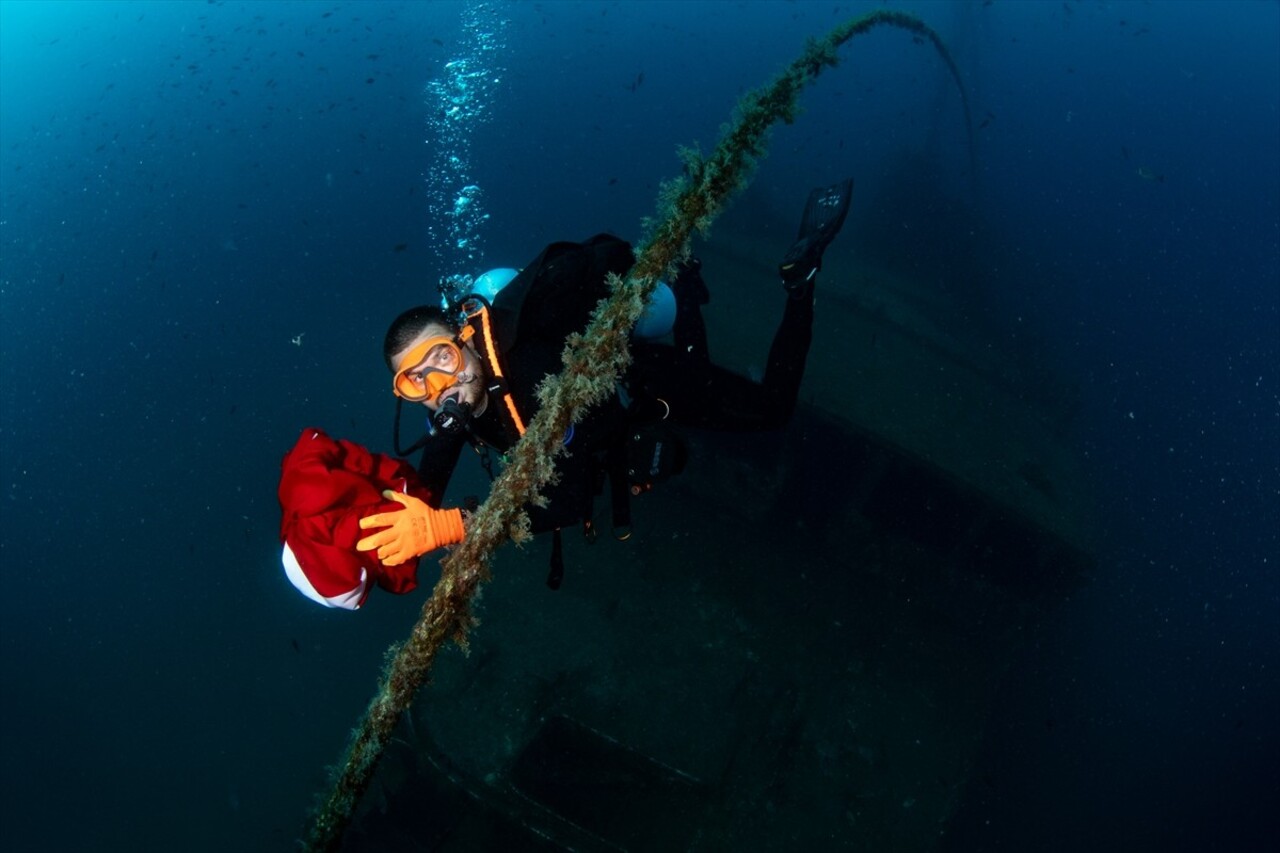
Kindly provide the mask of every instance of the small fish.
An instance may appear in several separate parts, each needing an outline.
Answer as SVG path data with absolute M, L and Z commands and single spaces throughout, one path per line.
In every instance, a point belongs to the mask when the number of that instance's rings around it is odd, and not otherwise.
M 615 177 L 611 177 L 608 182 L 608 185 L 611 186 L 615 185 L 618 183 L 618 179 Z
M 394 252 L 401 252 L 405 251 L 408 247 L 408 243 L 399 243 L 394 246 L 393 249 Z
M 435 45 L 439 46 L 443 46 L 444 45 L 443 41 L 437 38 L 433 38 L 432 41 Z
M 1144 166 L 1137 168 L 1137 173 L 1139 177 L 1146 181 L 1162 183 L 1165 181 L 1164 175 L 1156 173 Z
M 1121 146 L 1122 153 L 1123 157 L 1126 161 L 1130 159 L 1130 154 L 1126 146 Z
M 291 638 L 291 644 L 293 649 L 296 653 L 300 653 L 301 649 L 299 644 L 296 638 Z

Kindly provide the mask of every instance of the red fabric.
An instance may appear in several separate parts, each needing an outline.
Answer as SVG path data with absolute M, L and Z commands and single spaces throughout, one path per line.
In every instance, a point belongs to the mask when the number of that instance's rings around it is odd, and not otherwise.
M 382 490 L 405 491 L 429 503 L 432 499 L 409 464 L 381 454 L 374 454 L 357 443 L 332 439 L 318 429 L 306 428 L 283 461 L 278 495 L 282 507 L 281 542 L 287 542 L 312 586 L 326 599 L 348 593 L 359 586 L 362 567 L 380 587 L 395 593 L 407 593 L 416 588 L 417 558 L 395 567 L 384 566 L 373 552 L 358 552 L 355 547 L 356 541 L 373 531 L 360 531 L 358 519 L 372 513 L 399 511 L 402 505 L 382 498 Z

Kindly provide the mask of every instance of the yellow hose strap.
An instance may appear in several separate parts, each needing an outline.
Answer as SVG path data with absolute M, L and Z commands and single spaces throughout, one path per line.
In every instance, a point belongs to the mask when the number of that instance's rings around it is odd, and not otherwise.
M 505 388 L 506 383 L 502 371 L 501 364 L 496 347 L 496 342 L 491 328 L 488 309 L 482 306 L 478 313 L 480 317 L 484 332 L 482 336 L 486 349 L 487 358 L 495 377 L 503 381 L 504 389 L 503 399 L 520 436 L 525 435 L 525 425 L 519 414 L 509 389 Z

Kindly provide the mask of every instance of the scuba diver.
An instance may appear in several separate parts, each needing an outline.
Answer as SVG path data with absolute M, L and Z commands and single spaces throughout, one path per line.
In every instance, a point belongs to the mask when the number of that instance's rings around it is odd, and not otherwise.
M 308 429 L 286 459 L 280 499 L 286 510 L 284 563 L 291 582 L 307 596 L 325 605 L 358 609 L 373 582 L 397 593 L 414 588 L 417 558 L 465 537 L 463 510 L 440 506 L 464 445 L 473 448 L 492 479 L 494 455 L 512 449 L 539 406 L 536 389 L 546 375 L 558 373 L 567 336 L 583 331 L 596 304 L 608 295 L 607 274 L 625 275 L 636 259 L 628 242 L 604 233 L 580 243 L 560 242 L 549 245 L 521 271 L 495 270 L 452 292 L 443 287 L 442 304 L 412 307 L 393 319 L 384 339 L 383 353 L 396 398 L 395 446 L 401 458 L 423 450 L 415 473 L 408 465 Z M 811 341 L 815 285 L 824 252 L 844 224 L 851 197 L 851 179 L 810 192 L 796 240 L 778 266 L 787 301 L 760 382 L 712 364 L 700 307 L 710 300 L 698 258 L 681 263 L 670 286 L 661 283 L 631 338 L 632 361 L 613 394 L 574 423 L 564 437 L 566 452 L 556 456 L 556 478 L 542 489 L 542 505 L 527 505 L 531 533 L 554 532 L 548 586 L 558 589 L 563 575 L 560 530 L 580 523 L 588 539 L 595 540 L 594 503 L 608 483 L 614 535 L 623 540 L 630 534 L 629 500 L 683 469 L 686 451 L 673 425 L 735 432 L 782 428 L 794 411 Z M 346 478 L 328 496 L 346 495 L 351 476 L 364 496 L 357 509 L 323 525 L 325 546 L 347 547 L 338 567 L 321 565 L 295 531 L 309 521 L 289 508 L 298 501 L 285 482 L 313 482 L 316 458 Z M 429 414 L 427 435 L 402 451 L 399 427 L 404 403 L 424 405 Z

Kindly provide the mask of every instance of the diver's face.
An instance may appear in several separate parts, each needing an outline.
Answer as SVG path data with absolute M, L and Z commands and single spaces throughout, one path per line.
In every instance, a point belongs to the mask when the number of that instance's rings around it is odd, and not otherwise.
M 474 415 L 482 414 L 487 405 L 483 368 L 477 352 L 470 341 L 461 346 L 463 362 L 456 372 L 456 381 L 434 398 L 421 401 L 431 412 L 437 411 L 450 399 L 469 404 Z M 431 323 L 401 350 L 393 354 L 392 364 L 400 364 L 413 349 L 433 338 L 452 337 L 454 332 L 443 324 Z M 425 362 L 416 369 L 429 370 L 433 365 Z M 415 371 L 409 370 L 410 376 Z

